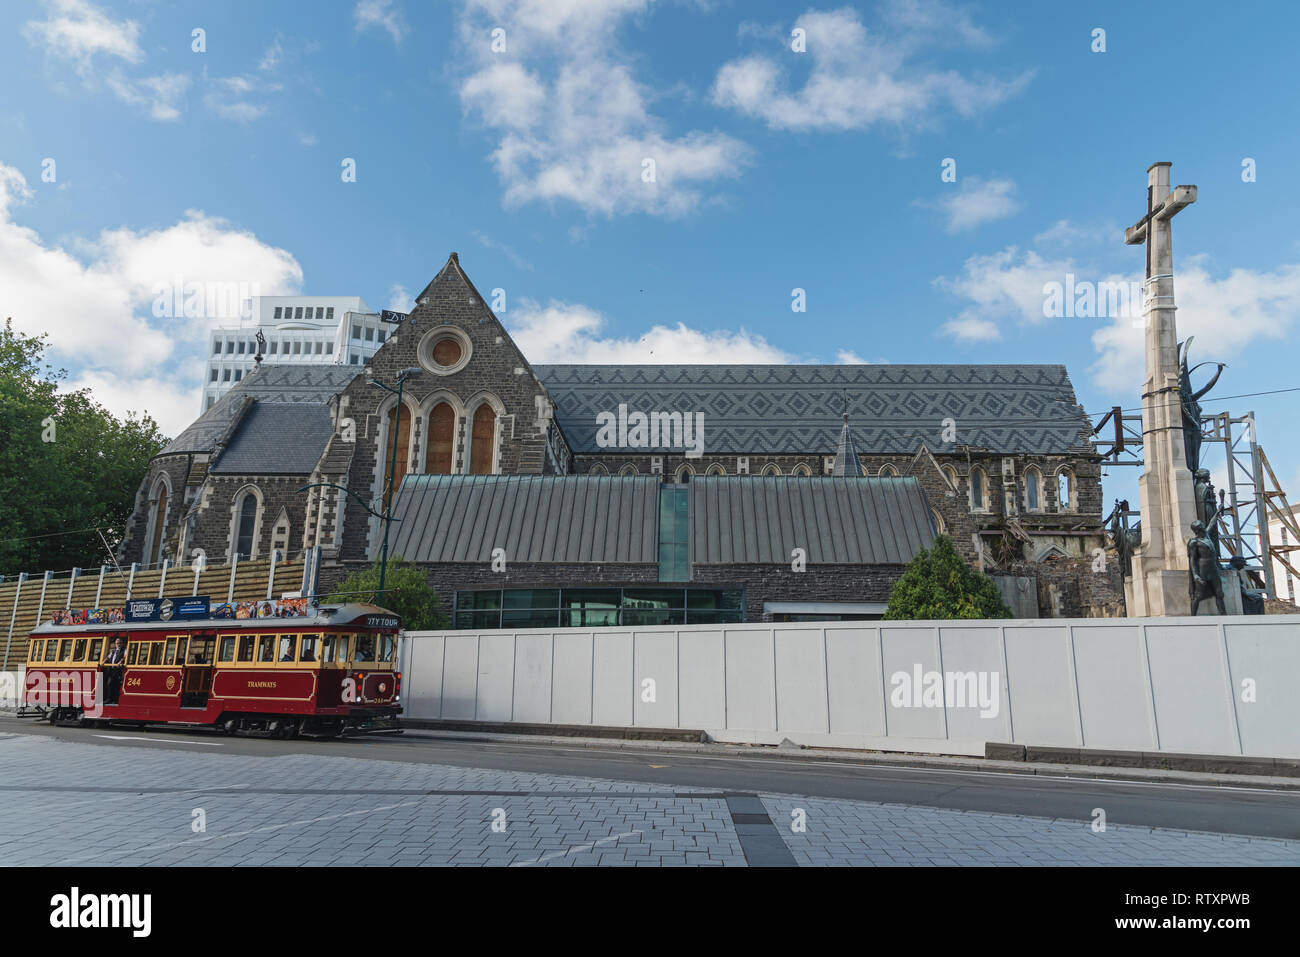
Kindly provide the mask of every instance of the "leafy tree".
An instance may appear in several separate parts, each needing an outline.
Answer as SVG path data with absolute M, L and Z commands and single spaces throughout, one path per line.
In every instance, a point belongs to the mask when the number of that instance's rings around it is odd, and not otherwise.
M 931 548 L 918 553 L 893 588 L 884 618 L 891 620 L 932 620 L 1010 618 L 1012 614 L 991 578 L 968 566 L 957 553 L 948 535 L 938 535 Z
M 379 588 L 380 561 L 376 560 L 369 568 L 351 574 L 340 583 L 326 600 L 330 602 L 367 602 L 372 601 L 399 615 L 406 630 L 434 630 L 449 627 L 450 621 L 443 612 L 439 597 L 430 584 L 425 573 L 415 566 L 404 563 L 400 556 L 394 556 L 389 560 L 384 587 L 387 596 L 376 599 Z
M 28 336 L 14 330 L 10 319 L 0 333 L 0 574 L 86 567 L 111 561 L 95 528 L 102 529 L 110 547 L 116 547 L 134 507 L 135 495 L 150 460 L 167 442 L 152 417 L 130 413 L 121 421 L 95 402 L 88 390 L 59 391 L 67 372 L 54 369 L 43 361 L 48 336 Z

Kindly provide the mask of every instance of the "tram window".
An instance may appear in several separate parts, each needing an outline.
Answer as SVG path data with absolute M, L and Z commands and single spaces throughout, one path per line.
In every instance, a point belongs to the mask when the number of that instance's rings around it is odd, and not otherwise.
M 78 639 L 74 641 L 73 661 L 84 661 L 87 643 L 87 639 Z
M 60 644 L 59 657 L 60 661 L 65 661 L 70 658 L 72 646 L 72 639 L 63 639 Z
M 349 646 L 351 635 L 339 635 L 338 646 L 338 651 L 336 660 L 340 663 L 345 662 L 348 658 Z
M 274 661 L 275 635 L 261 635 L 258 639 L 258 654 L 257 661 L 260 663 L 269 663 Z
M 177 639 L 175 637 L 167 638 L 165 649 L 164 664 L 171 665 L 175 663 L 176 659 L 175 655 Z
M 301 640 L 300 655 L 300 661 L 305 662 L 316 662 L 316 648 L 319 635 L 304 635 Z
M 44 662 L 52 662 L 56 660 L 57 656 L 57 650 L 58 640 L 51 639 L 46 642 L 44 658 Z
M 278 661 L 283 662 L 294 662 L 295 641 L 296 635 L 281 635 L 279 646 Z
M 219 662 L 233 662 L 235 655 L 236 640 L 235 636 L 223 636 L 220 640 L 220 645 L 218 659 Z
M 190 642 L 188 663 L 194 665 L 206 665 L 211 663 L 213 639 L 197 638 Z
M 151 643 L 149 658 L 149 665 L 161 665 L 163 660 L 164 643 L 160 641 Z
M 359 661 L 372 661 L 374 656 L 373 645 L 373 636 L 364 634 L 357 635 L 357 645 L 354 660 Z
M 95 638 L 90 640 L 90 647 L 87 659 L 91 661 L 99 662 L 103 643 L 103 638 Z
M 32 642 L 29 652 L 29 660 L 34 663 L 40 661 L 43 650 L 44 644 L 43 640 L 36 640 Z
M 127 652 L 127 665 L 135 665 L 137 656 L 139 651 L 140 645 L 132 642 L 128 647 Z
M 183 665 L 185 660 L 188 637 L 178 637 L 177 641 L 176 664 Z
M 240 662 L 253 662 L 254 650 L 255 636 L 249 635 L 240 636 L 237 660 Z
M 321 659 L 322 663 L 332 663 L 334 659 L 337 635 L 327 633 L 322 636 L 321 643 Z
M 395 644 L 394 636 L 386 634 L 380 636 L 379 644 L 380 650 L 379 662 L 392 662 Z

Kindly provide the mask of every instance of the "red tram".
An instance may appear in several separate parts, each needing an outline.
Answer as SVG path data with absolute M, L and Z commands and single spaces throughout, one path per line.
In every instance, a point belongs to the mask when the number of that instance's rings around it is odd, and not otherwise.
M 30 636 L 24 688 L 24 712 L 38 714 L 55 724 L 93 726 L 115 722 L 212 726 L 229 733 L 268 737 L 337 736 L 348 730 L 386 730 L 398 726 L 401 673 L 394 670 L 401 619 L 376 605 L 346 604 L 313 608 L 304 618 L 211 618 L 107 624 L 42 624 Z

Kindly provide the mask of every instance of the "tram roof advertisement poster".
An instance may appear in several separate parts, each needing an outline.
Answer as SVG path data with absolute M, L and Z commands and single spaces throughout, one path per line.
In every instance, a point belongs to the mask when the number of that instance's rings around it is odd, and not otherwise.
M 236 619 L 308 617 L 312 612 L 307 598 L 291 598 L 275 600 L 211 603 L 207 596 L 196 597 L 129 600 L 119 608 L 61 609 L 54 612 L 50 622 L 57 626 L 178 621 L 198 619 Z

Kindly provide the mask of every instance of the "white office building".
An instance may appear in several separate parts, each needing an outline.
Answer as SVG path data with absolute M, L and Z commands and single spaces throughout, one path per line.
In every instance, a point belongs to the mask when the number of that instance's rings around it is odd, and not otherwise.
M 1270 517 L 1268 532 L 1270 545 L 1275 548 L 1280 546 L 1289 548 L 1284 554 L 1291 567 L 1300 570 L 1300 541 L 1280 519 Z M 1274 557 L 1272 561 L 1275 591 L 1276 597 L 1295 603 L 1300 603 L 1300 581 L 1283 562 Z M 1293 505 L 1290 509 L 1293 521 L 1300 527 L 1300 505 Z
M 263 357 L 265 363 L 288 364 L 306 363 L 363 365 L 398 327 L 380 320 L 380 315 L 368 307 L 360 297 L 320 296 L 261 296 L 252 298 L 251 318 L 237 327 L 215 329 L 211 331 L 202 403 L 202 412 L 254 369 L 257 350 L 256 334 L 261 331 L 266 341 Z

